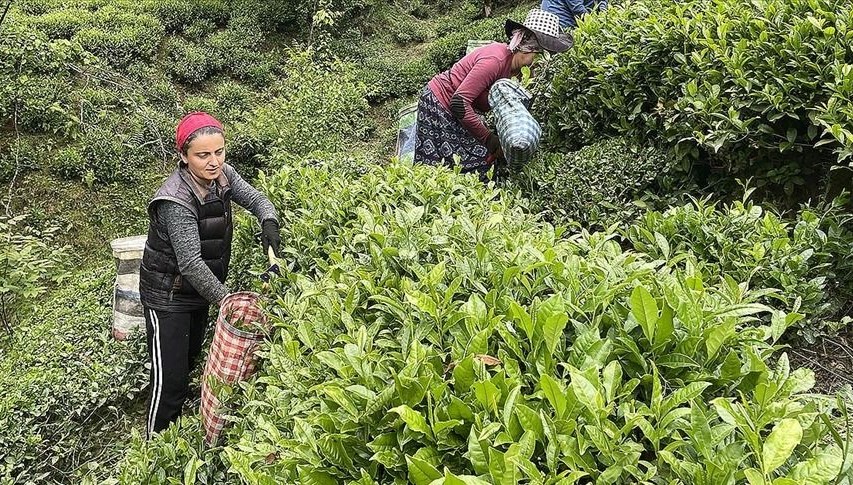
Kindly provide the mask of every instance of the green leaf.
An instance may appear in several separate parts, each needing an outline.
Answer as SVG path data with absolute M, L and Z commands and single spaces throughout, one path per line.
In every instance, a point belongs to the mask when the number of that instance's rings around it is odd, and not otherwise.
M 545 374 L 540 379 L 540 385 L 546 397 L 556 411 L 557 419 L 559 419 L 564 416 L 567 408 L 567 399 L 562 385 L 549 375 Z
M 504 425 L 506 429 L 510 429 L 510 425 L 513 414 L 515 410 L 515 405 L 521 390 L 521 386 L 519 385 L 512 389 L 509 393 L 505 401 L 504 406 L 502 420 Z
M 489 470 L 487 457 L 482 445 L 477 438 L 477 433 L 474 426 L 472 426 L 468 438 L 468 459 L 471 463 L 475 472 L 479 475 L 487 474 Z
M 800 424 L 797 420 L 789 418 L 785 418 L 778 423 L 764 442 L 762 453 L 763 469 L 765 474 L 768 474 L 786 462 L 795 448 L 801 441 L 803 434 L 803 430 Z
M 645 287 L 641 286 L 636 286 L 632 292 L 630 299 L 630 305 L 632 314 L 639 324 L 649 342 L 654 342 L 654 337 L 658 316 L 658 309 L 656 301 Z
M 663 346 L 668 342 L 674 331 L 674 313 L 672 308 L 668 304 L 664 304 L 661 313 L 660 317 L 658 320 L 654 340 L 654 346 L 659 347 Z
M 337 485 L 338 481 L 330 474 L 325 472 L 314 470 L 307 472 L 300 470 L 299 473 L 299 480 L 301 485 Z
M 594 414 L 597 415 L 604 408 L 604 401 L 598 389 L 577 369 L 570 368 L 571 382 L 571 387 L 578 399 L 578 401 Z
M 454 395 L 451 395 L 451 402 L 448 404 L 447 411 L 450 418 L 460 420 L 467 422 L 474 422 L 474 415 L 469 405 Z
M 752 468 L 744 470 L 744 474 L 748 481 L 750 485 L 766 485 L 764 477 L 758 469 Z
M 661 414 L 665 415 L 671 410 L 683 403 L 690 401 L 700 396 L 705 389 L 711 385 L 710 383 L 701 381 L 693 382 L 684 387 L 677 390 L 664 399 L 662 407 Z
M 442 478 L 442 473 L 431 464 L 423 460 L 414 457 L 406 456 L 406 461 L 408 469 L 408 477 L 411 483 L 418 485 L 428 485 L 434 480 Z
M 528 339 L 532 342 L 534 341 L 534 328 L 531 316 L 528 313 L 523 307 L 519 305 L 516 301 L 512 300 L 509 306 L 508 314 L 512 319 L 516 321 L 525 333 Z
M 789 476 L 791 478 L 801 485 L 824 485 L 829 483 L 836 478 L 841 471 L 843 460 L 842 451 L 838 446 L 832 445 L 809 459 L 794 466 Z
M 736 323 L 734 319 L 728 319 L 723 323 L 711 329 L 705 342 L 707 353 L 707 361 L 709 362 L 713 360 L 718 352 L 725 342 L 735 334 L 735 329 Z
M 515 463 L 519 460 L 530 460 L 535 450 L 536 438 L 534 431 L 526 430 L 519 441 L 511 444 L 505 456 L 507 460 Z
M 691 441 L 695 449 L 700 452 L 707 462 L 712 460 L 712 447 L 714 443 L 712 441 L 710 425 L 708 420 L 704 413 L 699 407 L 695 405 L 691 407 Z
M 524 404 L 518 403 L 516 406 L 516 413 L 523 430 L 530 430 L 534 432 L 538 440 L 543 440 L 545 436 L 543 424 L 539 414 Z
M 432 439 L 432 434 L 431 430 L 422 414 L 418 411 L 412 409 L 406 405 L 401 405 L 390 410 L 389 412 L 397 413 L 405 423 L 410 430 L 422 433 Z
M 622 383 L 622 368 L 618 361 L 613 360 L 605 368 L 603 372 L 603 384 L 605 395 L 605 399 L 607 403 L 611 403 L 616 396 Z
M 500 389 L 490 381 L 475 382 L 472 387 L 476 398 L 481 405 L 491 414 L 492 413 L 496 416 L 498 413 L 498 405 L 501 395 Z
M 476 375 L 474 369 L 473 355 L 468 355 L 454 367 L 452 374 L 454 379 L 454 388 L 457 393 L 464 393 L 468 391 L 476 380 Z
M 518 481 L 518 475 L 516 466 L 512 463 L 507 463 L 504 454 L 497 450 L 491 447 L 488 449 L 489 465 L 489 473 L 492 479 L 493 485 L 516 485 Z
M 551 297 L 542 304 L 537 311 L 536 317 L 536 324 L 542 328 L 547 349 L 551 355 L 553 355 L 559 342 L 562 338 L 564 330 L 569 320 L 564 301 L 561 295 L 557 294 Z
M 728 306 L 715 313 L 715 316 L 720 318 L 733 317 L 740 317 L 758 314 L 759 313 L 770 312 L 773 310 L 766 305 L 755 303 L 749 303 L 745 304 L 737 304 Z

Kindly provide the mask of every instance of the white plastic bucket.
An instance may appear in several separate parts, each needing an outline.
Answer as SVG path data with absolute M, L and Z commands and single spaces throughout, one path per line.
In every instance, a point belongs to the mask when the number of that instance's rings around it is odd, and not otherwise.
M 417 133 L 417 115 L 418 103 L 415 102 L 405 106 L 398 111 L 398 131 L 396 153 L 398 159 L 413 162 L 414 156 Z
M 139 276 L 140 266 L 147 236 L 142 235 L 116 239 L 110 243 L 116 263 L 117 273 L 113 299 L 113 312 L 112 335 L 117 340 L 125 340 L 131 332 L 138 328 L 144 328 L 144 313 L 139 294 Z

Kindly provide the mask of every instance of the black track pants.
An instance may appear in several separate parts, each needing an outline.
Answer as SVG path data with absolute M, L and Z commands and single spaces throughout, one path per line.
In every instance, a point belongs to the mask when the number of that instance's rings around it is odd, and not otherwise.
M 148 352 L 151 365 L 150 380 L 151 391 L 147 422 L 147 437 L 166 428 L 179 417 L 188 393 L 189 375 L 201 351 L 208 318 L 208 308 L 191 312 L 170 312 L 146 308 L 145 313 Z

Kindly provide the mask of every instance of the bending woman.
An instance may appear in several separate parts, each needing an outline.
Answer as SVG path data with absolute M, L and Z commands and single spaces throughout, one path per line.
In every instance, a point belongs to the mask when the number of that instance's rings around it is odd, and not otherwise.
M 140 271 L 140 295 L 145 311 L 148 350 L 151 363 L 151 397 L 148 415 L 147 436 L 162 430 L 179 417 L 188 392 L 189 375 L 200 353 L 207 325 L 210 305 L 219 303 L 230 291 L 224 284 L 228 272 L 232 238 L 232 200 L 252 212 L 261 223 L 264 253 L 270 246 L 277 255 L 280 241 L 278 216 L 271 202 L 242 178 L 233 168 L 225 163 L 225 140 L 222 124 L 210 115 L 200 112 L 186 115 L 176 127 L 176 144 L 180 157 L 179 165 L 158 190 L 148 207 L 149 229 Z
M 462 171 L 485 173 L 494 161 L 502 156 L 498 137 L 486 126 L 480 114 L 489 111 L 488 91 L 497 80 L 519 75 L 522 68 L 533 63 L 537 54 L 543 52 L 560 53 L 572 47 L 572 39 L 560 31 L 559 17 L 539 9 L 532 9 L 523 25 L 508 19 L 504 27 L 510 43 L 494 43 L 478 48 L 464 57 L 448 70 L 433 77 L 423 90 L 418 104 L 417 137 L 414 158 L 415 163 L 453 166 L 454 155 L 458 156 Z

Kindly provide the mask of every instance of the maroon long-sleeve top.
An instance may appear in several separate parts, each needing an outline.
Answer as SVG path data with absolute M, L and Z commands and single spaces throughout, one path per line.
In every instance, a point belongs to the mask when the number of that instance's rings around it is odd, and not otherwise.
M 512 54 L 506 43 L 493 43 L 472 51 L 456 63 L 448 70 L 433 77 L 428 84 L 430 89 L 445 108 L 452 113 L 451 100 L 456 94 L 464 101 L 464 114 L 461 118 L 461 124 L 477 139 L 485 143 L 491 133 L 476 112 L 485 112 L 491 109 L 488 103 L 488 91 L 497 80 L 510 77 L 511 72 Z

